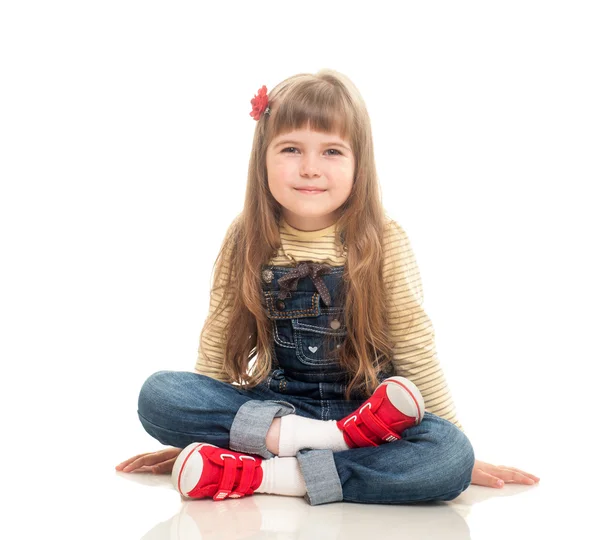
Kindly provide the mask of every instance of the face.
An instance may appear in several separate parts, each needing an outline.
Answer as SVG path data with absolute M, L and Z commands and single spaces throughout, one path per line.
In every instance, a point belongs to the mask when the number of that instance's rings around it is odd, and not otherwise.
M 353 183 L 355 160 L 349 142 L 336 135 L 303 129 L 276 136 L 267 148 L 266 162 L 269 188 L 274 198 L 281 204 L 283 218 L 293 227 L 306 232 L 326 228 L 336 222 L 339 216 L 338 208 L 348 199 Z M 300 190 L 311 187 L 317 189 L 317 194 Z

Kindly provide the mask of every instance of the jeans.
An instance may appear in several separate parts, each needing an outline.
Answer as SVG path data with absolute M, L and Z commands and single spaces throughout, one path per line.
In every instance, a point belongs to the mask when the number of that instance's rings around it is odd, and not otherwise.
M 402 431 L 402 439 L 375 447 L 357 448 L 334 453 L 330 450 L 301 450 L 297 455 L 307 490 L 306 501 L 312 505 L 341 501 L 386 504 L 399 504 L 454 499 L 469 486 L 475 457 L 469 439 L 451 422 L 426 411 L 422 423 Z M 193 372 L 160 371 L 150 376 L 144 383 L 139 396 L 138 415 L 145 430 L 162 444 L 183 448 L 192 442 L 206 442 L 220 447 L 270 458 L 274 455 L 266 449 L 266 434 L 274 418 L 293 413 L 306 417 L 325 420 L 342 419 L 360 406 L 360 401 L 324 400 L 282 395 L 270 389 L 266 382 L 247 390 Z

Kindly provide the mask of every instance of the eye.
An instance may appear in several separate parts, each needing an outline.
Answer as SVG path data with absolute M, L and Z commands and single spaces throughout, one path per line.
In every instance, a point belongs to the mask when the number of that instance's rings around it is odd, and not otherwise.
M 289 147 L 282 149 L 283 154 L 284 153 L 295 153 L 293 152 L 288 152 L 288 150 L 290 150 L 294 151 L 298 149 L 294 147 Z M 325 151 L 327 152 L 331 152 L 330 151 L 336 152 L 337 153 L 332 155 L 342 155 L 341 152 L 336 149 L 329 149 Z

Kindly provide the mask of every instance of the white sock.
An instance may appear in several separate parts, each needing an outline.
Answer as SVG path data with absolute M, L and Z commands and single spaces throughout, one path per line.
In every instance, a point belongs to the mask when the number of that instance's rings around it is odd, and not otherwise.
M 303 497 L 306 493 L 306 487 L 297 458 L 293 457 L 287 457 L 281 458 L 276 456 L 273 458 L 263 460 L 261 464 L 263 471 L 263 478 L 260 485 L 254 492 L 282 495 Z
M 303 417 L 295 414 L 290 414 L 285 416 L 281 417 L 279 447 L 279 456 L 283 457 L 288 456 L 295 456 L 299 450 L 304 448 L 317 449 L 330 449 L 335 452 L 350 449 L 344 439 L 342 431 L 336 426 L 336 420 L 329 420 L 325 421 Z

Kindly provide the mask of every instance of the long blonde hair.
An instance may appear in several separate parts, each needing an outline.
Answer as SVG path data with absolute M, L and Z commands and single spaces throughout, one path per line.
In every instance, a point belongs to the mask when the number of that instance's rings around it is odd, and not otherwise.
M 271 90 L 268 96 L 270 114 L 263 114 L 256 124 L 248 171 L 248 176 L 243 210 L 231 224 L 213 267 L 213 292 L 218 288 L 221 299 L 215 311 L 206 321 L 202 330 L 203 335 L 229 303 L 231 310 L 222 335 L 225 343 L 223 372 L 228 380 L 249 388 L 255 386 L 265 379 L 272 367 L 272 321 L 267 317 L 261 284 L 261 266 L 268 263 L 280 248 L 279 225 L 281 206 L 274 198 L 268 187 L 266 161 L 267 147 L 275 136 L 308 126 L 314 130 L 336 134 L 350 142 L 355 159 L 354 181 L 350 195 L 339 209 L 336 241 L 346 246 L 347 254 L 343 277 L 345 304 L 343 316 L 348 332 L 338 352 L 340 365 L 350 375 L 345 399 L 356 393 L 369 396 L 378 384 L 377 373 L 391 364 L 392 344 L 389 336 L 387 294 L 383 278 L 383 237 L 386 215 L 382 204 L 376 171 L 370 121 L 364 101 L 353 83 L 345 76 L 333 70 L 324 69 L 315 74 L 299 74 L 285 79 Z M 249 362 L 257 356 L 252 370 L 248 369 Z M 222 282 L 215 283 L 214 276 L 222 276 Z

